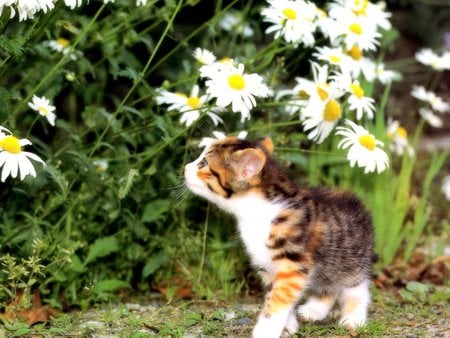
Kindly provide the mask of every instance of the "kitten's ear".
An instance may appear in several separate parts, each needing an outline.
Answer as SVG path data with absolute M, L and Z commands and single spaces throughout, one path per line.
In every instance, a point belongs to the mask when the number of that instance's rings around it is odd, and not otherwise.
M 259 174 L 264 166 L 266 161 L 266 157 L 263 152 L 259 149 L 252 148 L 248 148 L 243 150 L 238 151 L 233 154 L 233 159 L 232 166 L 239 180 L 248 180 Z
M 261 140 L 262 147 L 263 146 L 271 155 L 273 152 L 273 148 L 274 148 L 272 139 L 270 137 L 266 137 Z

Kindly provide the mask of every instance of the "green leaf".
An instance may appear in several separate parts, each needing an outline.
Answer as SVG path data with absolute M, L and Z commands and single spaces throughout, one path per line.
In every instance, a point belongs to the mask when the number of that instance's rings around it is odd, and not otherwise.
M 429 286 L 420 282 L 412 281 L 406 285 L 406 289 L 411 292 L 417 295 L 425 295 L 429 290 Z
M 107 236 L 109 237 L 104 237 L 96 240 L 90 247 L 90 249 L 84 264 L 85 265 L 99 258 L 104 257 L 119 250 L 119 246 L 117 238 L 113 236 Z
M 100 281 L 95 285 L 93 290 L 95 293 L 112 292 L 122 288 L 130 288 L 130 285 L 126 282 L 121 280 L 113 279 L 107 279 L 109 280 L 104 280 Z
M 144 278 L 146 278 L 147 277 L 158 269 L 165 264 L 166 260 L 166 255 L 165 253 L 161 251 L 152 255 L 147 261 L 143 269 L 142 273 Z
M 13 333 L 13 337 L 21 337 L 28 334 L 32 332 L 32 330 L 28 328 L 20 328 Z
M 83 272 L 84 270 L 84 266 L 80 259 L 77 255 L 73 255 L 71 258 L 72 267 L 73 271 L 78 272 Z
M 122 177 L 120 181 L 121 186 L 119 187 L 118 194 L 119 199 L 122 199 L 126 197 L 126 196 L 129 192 L 133 183 L 135 177 L 139 175 L 139 171 L 135 169 L 130 169 L 126 177 Z
M 144 222 L 152 222 L 157 220 L 161 218 L 164 213 L 169 210 L 172 201 L 165 199 L 161 200 L 156 200 L 152 201 L 146 205 L 146 206 L 143 213 L 142 220 Z
M 444 290 L 439 290 L 434 292 L 430 297 L 430 303 L 433 304 L 437 302 L 448 302 L 450 299 L 450 288 L 448 288 Z
M 403 289 L 398 291 L 402 299 L 407 302 L 413 303 L 417 300 L 416 299 L 412 292 L 411 292 L 407 290 Z

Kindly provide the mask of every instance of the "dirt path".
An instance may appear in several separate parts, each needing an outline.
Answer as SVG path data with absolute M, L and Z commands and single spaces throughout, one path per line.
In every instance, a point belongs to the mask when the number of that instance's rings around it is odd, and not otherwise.
M 0 331 L 0 337 L 27 335 L 89 337 L 249 337 L 260 306 L 255 298 L 239 302 L 228 303 L 217 301 L 178 301 L 171 303 L 165 303 L 155 295 L 149 295 L 124 304 L 111 304 L 100 309 L 92 309 L 88 311 L 77 311 L 59 315 L 51 324 L 36 324 L 31 329 L 19 323 L 4 326 Z M 429 302 L 431 300 L 407 302 L 403 301 L 397 291 L 373 289 L 373 302 L 370 309 L 370 321 L 366 327 L 358 332 L 359 336 L 364 337 L 384 336 L 389 337 L 450 337 L 450 314 L 448 304 L 444 301 Z M 336 324 L 336 320 L 331 317 L 319 323 L 302 323 L 297 337 L 350 337 L 351 333 Z

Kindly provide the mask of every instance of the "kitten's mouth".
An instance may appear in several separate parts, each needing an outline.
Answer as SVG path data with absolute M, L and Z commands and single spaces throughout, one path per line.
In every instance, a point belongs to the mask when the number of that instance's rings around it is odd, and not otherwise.
M 204 188 L 199 184 L 195 183 L 188 180 L 185 180 L 185 182 L 186 186 L 191 190 L 200 189 Z

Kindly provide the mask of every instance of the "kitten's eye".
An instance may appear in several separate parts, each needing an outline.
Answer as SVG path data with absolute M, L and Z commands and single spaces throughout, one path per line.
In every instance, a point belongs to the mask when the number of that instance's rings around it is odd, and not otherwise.
M 208 165 L 208 163 L 206 159 L 207 158 L 203 158 L 199 163 L 198 166 L 200 169 Z

